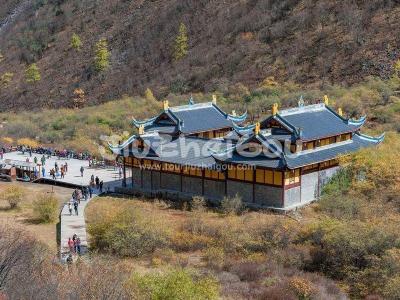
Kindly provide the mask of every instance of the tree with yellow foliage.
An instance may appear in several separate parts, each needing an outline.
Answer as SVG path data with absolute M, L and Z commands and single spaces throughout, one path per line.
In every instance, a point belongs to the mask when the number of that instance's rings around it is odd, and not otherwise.
M 11 145 L 15 142 L 14 141 L 13 138 L 9 137 L 2 137 L 0 140 L 2 144 Z
M 79 36 L 75 33 L 74 32 L 71 38 L 71 47 L 78 51 L 80 51 L 82 46 L 82 42 Z
M 13 78 L 14 74 L 10 72 L 5 72 L 4 74 L 0 76 L 0 83 L 1 87 L 8 87 L 11 82 Z
M 82 89 L 78 88 L 74 90 L 74 95 L 73 104 L 74 108 L 80 109 L 78 108 L 83 108 L 84 105 L 86 101 L 85 97 L 85 93 Z
M 175 40 L 174 56 L 175 60 L 179 60 L 183 58 L 187 55 L 188 51 L 188 40 L 187 29 L 184 23 L 181 23 L 179 28 L 179 32 Z
M 30 83 L 34 83 L 41 80 L 40 70 L 39 69 L 35 63 L 29 65 L 25 72 L 26 82 Z
M 38 142 L 32 139 L 28 138 L 22 138 L 17 140 L 17 144 L 21 146 L 25 146 L 33 148 L 35 148 L 39 146 Z
M 400 59 L 398 59 L 394 65 L 394 75 L 398 76 L 400 73 Z
M 157 101 L 157 100 L 154 95 L 150 88 L 147 88 L 145 91 L 144 95 L 146 100 L 148 100 L 150 102 Z
M 104 71 L 109 67 L 110 63 L 109 58 L 110 60 L 110 53 L 108 49 L 108 44 L 106 40 L 107 39 L 101 39 L 96 43 L 95 50 L 95 65 L 96 71 L 100 72 Z

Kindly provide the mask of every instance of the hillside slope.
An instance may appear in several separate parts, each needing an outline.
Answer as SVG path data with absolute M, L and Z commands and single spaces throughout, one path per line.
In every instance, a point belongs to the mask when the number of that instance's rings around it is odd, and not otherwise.
M 124 94 L 140 94 L 149 86 L 160 98 L 171 92 L 210 91 L 217 89 L 224 92 L 230 85 L 240 82 L 248 86 L 255 86 L 267 76 L 274 76 L 278 81 L 292 80 L 301 84 L 314 85 L 357 82 L 369 75 L 386 77 L 393 73 L 393 65 L 400 55 L 400 37 L 394 34 L 400 25 L 400 0 L 353 1 L 307 0 L 230 0 L 220 1 L 198 0 L 133 0 L 31 0 L 31 5 L 0 34 L 0 50 L 4 57 L 0 65 L 0 76 L 6 72 L 15 74 L 10 84 L 0 88 L 0 111 L 64 107 L 72 105 L 73 91 L 79 87 L 85 91 L 88 104 L 94 104 L 118 98 Z M 94 45 L 102 37 L 108 41 L 111 52 L 111 66 L 105 73 L 97 74 L 93 67 Z M 188 27 L 189 53 L 184 59 L 175 62 L 172 58 L 174 41 L 181 21 Z M 27 84 L 24 79 L 25 70 L 28 64 L 36 62 L 41 71 L 42 80 L 35 84 Z M 0 16 L 3 20 L 18 5 L 25 1 L 6 0 L 0 3 Z M 70 47 L 72 33 L 78 33 L 84 45 L 79 53 Z

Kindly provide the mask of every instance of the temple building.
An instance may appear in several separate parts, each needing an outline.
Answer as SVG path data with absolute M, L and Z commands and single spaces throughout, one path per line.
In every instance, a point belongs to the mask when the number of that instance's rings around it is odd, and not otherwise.
M 227 114 L 218 107 L 215 97 L 211 103 L 194 104 L 192 99 L 188 105 L 170 108 L 167 101 L 164 102 L 164 109 L 157 117 L 144 121 L 132 121 L 139 133 L 116 145 L 109 146 L 123 164 L 124 175 L 123 186 L 117 190 L 124 193 L 143 194 L 150 197 L 163 197 L 171 199 L 189 199 L 196 195 L 203 196 L 210 201 L 217 202 L 226 197 L 240 196 L 243 202 L 250 207 L 267 208 L 278 210 L 290 210 L 316 200 L 321 194 L 322 187 L 340 169 L 338 157 L 354 152 L 362 148 L 377 145 L 383 141 L 385 135 L 375 138 L 361 134 L 360 130 L 366 121 L 366 116 L 356 120 L 344 118 L 341 109 L 337 112 L 329 106 L 329 101 L 326 96 L 324 103 L 305 105 L 303 101 L 299 101 L 298 107 L 279 111 L 275 103 L 272 109 L 272 115 L 256 124 L 244 126 L 247 114 L 239 116 L 235 113 Z

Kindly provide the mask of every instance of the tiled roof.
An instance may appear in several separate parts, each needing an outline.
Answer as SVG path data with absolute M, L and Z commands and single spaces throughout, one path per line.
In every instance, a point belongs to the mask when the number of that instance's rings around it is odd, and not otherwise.
M 353 139 L 351 140 L 316 148 L 317 149 L 303 151 L 295 154 L 286 156 L 286 160 L 288 168 L 292 169 L 325 161 L 333 159 L 341 155 L 344 155 L 358 150 L 366 147 L 378 145 L 378 141 L 366 139 L 364 135 L 354 134 Z
M 313 140 L 345 133 L 357 131 L 363 124 L 363 122 L 352 122 L 339 116 L 338 114 L 324 104 L 317 104 L 285 110 L 280 111 L 277 115 L 273 116 L 262 122 L 264 123 L 271 118 L 274 119 L 282 124 L 304 141 Z
M 186 134 L 199 132 L 211 130 L 215 129 L 219 129 L 232 127 L 232 121 L 228 119 L 226 114 L 225 114 L 214 105 L 211 103 L 207 103 L 203 104 L 196 104 L 184 106 L 183 107 L 171 108 L 170 109 L 171 114 L 175 116 L 180 122 L 180 131 Z
M 216 105 L 210 102 L 211 103 L 204 103 L 192 104 L 169 108 L 156 117 L 145 121 L 140 121 L 134 120 L 133 124 L 137 127 L 144 124 L 146 132 L 158 131 L 169 134 L 178 133 L 189 134 L 233 127 L 235 120 L 241 122 L 247 117 L 247 112 L 241 116 L 233 116 L 225 113 Z M 166 120 L 160 121 L 162 116 L 166 116 L 171 120 L 170 124 L 166 124 Z

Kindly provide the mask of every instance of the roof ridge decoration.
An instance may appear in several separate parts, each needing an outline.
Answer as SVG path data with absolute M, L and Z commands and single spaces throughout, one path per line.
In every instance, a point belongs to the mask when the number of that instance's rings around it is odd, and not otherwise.
M 192 110 L 207 107 L 211 107 L 212 105 L 212 103 L 210 102 L 205 102 L 203 103 L 196 103 L 184 105 L 174 107 L 170 107 L 169 110 L 169 111 L 173 113 L 173 112 L 177 112 L 187 110 Z
M 314 104 L 301 106 L 285 109 L 280 111 L 279 114 L 280 115 L 283 117 L 289 115 L 306 112 L 313 112 L 323 110 L 325 106 L 326 107 L 324 103 L 316 103 L 318 104 Z

